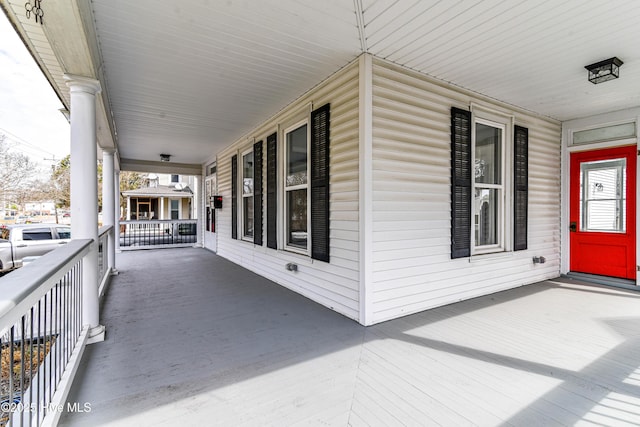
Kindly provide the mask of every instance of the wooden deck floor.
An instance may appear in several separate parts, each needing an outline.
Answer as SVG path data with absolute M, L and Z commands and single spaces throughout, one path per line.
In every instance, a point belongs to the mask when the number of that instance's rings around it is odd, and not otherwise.
M 192 248 L 121 253 L 118 260 L 119 276 L 115 277 L 104 301 L 102 321 L 107 327 L 107 341 L 88 347 L 69 401 L 90 404 L 90 412 L 62 415 L 61 426 L 206 426 L 268 425 L 393 426 L 397 425 L 488 426 L 566 426 L 571 425 L 640 426 L 640 293 L 561 280 L 550 281 L 455 304 L 366 328 L 206 251 Z

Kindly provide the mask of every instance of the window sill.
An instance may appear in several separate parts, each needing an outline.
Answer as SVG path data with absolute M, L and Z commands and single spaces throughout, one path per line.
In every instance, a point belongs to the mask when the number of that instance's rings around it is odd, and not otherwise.
M 298 255 L 302 257 L 310 257 L 310 254 L 305 250 L 290 246 L 286 246 L 281 250 L 286 253 Z
M 479 262 L 498 259 L 509 258 L 513 257 L 514 251 L 501 251 L 499 252 L 494 252 L 486 253 L 474 254 L 469 257 L 469 263 Z

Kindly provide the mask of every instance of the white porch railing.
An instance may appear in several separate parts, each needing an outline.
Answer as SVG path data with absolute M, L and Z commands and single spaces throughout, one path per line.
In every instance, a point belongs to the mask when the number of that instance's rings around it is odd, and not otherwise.
M 101 297 L 112 273 L 113 261 L 109 259 L 111 252 L 109 237 L 117 233 L 112 225 L 99 229 L 98 240 L 94 245 L 90 239 L 74 240 L 0 279 L 0 427 L 55 425 L 63 411 L 68 410 L 66 399 L 80 359 L 89 339 L 89 329 L 83 318 L 83 273 L 84 257 L 97 255 L 98 263 L 95 275 Z M 120 243 L 126 248 L 192 246 L 197 243 L 197 220 L 172 220 L 168 221 L 124 221 L 121 226 Z
M 60 415 L 79 360 L 86 345 L 88 329 L 82 322 L 82 272 L 83 258 L 91 251 L 91 240 L 73 240 L 67 244 L 49 253 L 26 266 L 10 273 L 0 280 L 0 426 L 33 426 L 55 424 Z M 103 267 L 101 275 L 110 274 Z
M 99 288 L 99 292 L 100 298 L 103 294 L 111 272 L 109 264 L 109 234 L 113 229 L 113 226 L 104 226 L 99 229 L 98 236 L 98 266 Z
M 197 242 L 197 220 L 135 220 L 120 221 L 119 237 L 121 250 L 146 249 L 151 249 L 171 247 L 185 247 L 194 246 Z

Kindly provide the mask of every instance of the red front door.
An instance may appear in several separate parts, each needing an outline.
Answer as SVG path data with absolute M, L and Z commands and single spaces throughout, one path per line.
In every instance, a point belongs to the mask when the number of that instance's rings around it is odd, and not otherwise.
M 570 271 L 630 279 L 636 279 L 636 236 L 635 232 L 636 210 L 636 145 L 601 150 L 572 153 L 570 165 Z

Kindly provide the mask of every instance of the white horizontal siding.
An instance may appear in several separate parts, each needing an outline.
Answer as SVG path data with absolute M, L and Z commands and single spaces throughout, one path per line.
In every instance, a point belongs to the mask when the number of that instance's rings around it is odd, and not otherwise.
M 373 105 L 373 254 L 372 293 L 374 323 L 473 297 L 554 277 L 559 276 L 560 161 L 560 126 L 557 122 L 536 117 L 519 110 L 515 111 L 480 96 L 475 96 L 380 60 L 374 60 Z M 474 102 L 515 115 L 515 123 L 529 128 L 529 221 L 528 250 L 502 254 L 452 260 L 450 254 L 450 108 L 467 106 Z M 532 256 L 544 256 L 548 261 L 542 265 L 533 265 Z
M 327 80 L 264 123 L 243 138 L 233 143 L 217 156 L 219 194 L 224 196 L 224 208 L 218 211 L 218 225 L 217 234 L 218 254 L 286 287 L 353 319 L 358 319 L 359 309 L 359 223 L 358 150 L 358 64 L 355 62 Z M 264 246 L 258 247 L 249 242 L 231 239 L 231 157 L 255 138 L 260 140 L 293 120 L 306 117 L 311 101 L 315 108 L 331 102 L 330 145 L 330 187 L 331 191 L 330 206 L 330 243 L 331 263 L 326 263 L 281 250 L 266 249 L 266 226 L 263 234 Z M 288 272 L 284 266 L 291 262 L 298 264 L 298 272 Z M 266 224 L 266 200 L 265 196 L 265 217 L 262 223 Z M 278 150 L 282 150 L 280 134 Z

